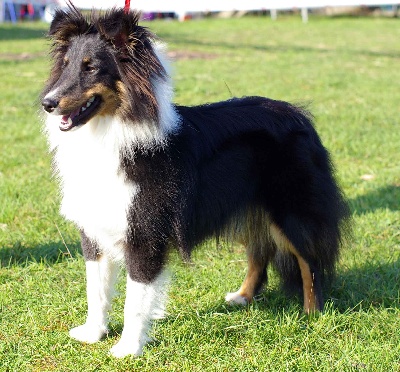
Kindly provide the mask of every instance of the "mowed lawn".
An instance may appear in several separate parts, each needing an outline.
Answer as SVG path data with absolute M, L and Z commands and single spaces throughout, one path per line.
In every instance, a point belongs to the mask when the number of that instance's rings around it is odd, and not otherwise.
M 195 104 L 246 95 L 261 95 L 307 105 L 315 116 L 317 128 L 336 165 L 338 179 L 348 197 L 353 217 L 353 232 L 343 248 L 336 278 L 326 293 L 326 309 L 321 315 L 308 318 L 301 313 L 301 299 L 284 295 L 280 290 L 277 276 L 272 270 L 267 288 L 257 301 L 244 308 L 227 306 L 223 300 L 226 292 L 238 289 L 246 270 L 244 249 L 234 244 L 218 248 L 212 240 L 194 254 L 192 265 L 183 265 L 176 254 L 172 254 L 170 269 L 172 277 L 167 319 L 155 322 L 152 333 L 153 342 L 147 346 L 143 357 L 118 360 L 108 356 L 108 351 L 119 338 L 123 323 L 124 284 L 122 279 L 111 317 L 111 332 L 105 340 L 94 345 L 81 344 L 69 338 L 68 329 L 85 321 L 86 307 L 84 264 L 75 227 L 58 216 L 59 198 L 56 182 L 51 175 L 51 162 L 38 118 L 38 96 L 49 70 L 48 43 L 43 36 L 48 26 L 43 24 L 0 25 L 0 371 L 400 371 L 400 21 L 396 19 L 310 17 L 309 24 L 303 24 L 299 16 L 281 17 L 275 22 L 266 17 L 201 20 L 182 23 L 157 21 L 145 24 L 167 42 L 175 62 L 176 103 Z

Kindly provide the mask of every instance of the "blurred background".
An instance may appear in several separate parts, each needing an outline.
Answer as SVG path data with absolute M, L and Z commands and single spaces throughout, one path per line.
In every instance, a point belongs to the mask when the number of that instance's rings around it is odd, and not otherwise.
M 246 1 L 240 0 L 229 0 L 177 1 L 151 0 L 137 0 L 131 2 L 131 8 L 142 10 L 144 19 L 151 20 L 157 18 L 177 18 L 181 20 L 186 20 L 199 17 L 211 16 L 220 17 L 239 17 L 251 13 L 268 13 L 273 19 L 277 18 L 279 12 L 291 12 L 300 13 L 303 21 L 307 22 L 309 12 L 313 13 L 331 15 L 345 14 L 362 15 L 368 14 L 398 16 L 398 2 L 387 0 L 323 0 L 250 0 Z M 50 22 L 55 7 L 66 7 L 66 0 L 0 0 L 0 22 L 8 21 L 15 22 L 19 20 L 30 20 L 39 19 Z M 72 2 L 78 9 L 105 9 L 116 6 L 124 6 L 123 1 L 113 0 L 76 0 Z

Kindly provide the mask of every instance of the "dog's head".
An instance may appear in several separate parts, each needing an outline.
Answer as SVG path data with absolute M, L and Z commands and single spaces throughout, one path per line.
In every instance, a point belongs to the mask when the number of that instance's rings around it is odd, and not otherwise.
M 158 121 L 158 105 L 154 86 L 154 82 L 166 79 L 166 72 L 154 49 L 154 35 L 145 28 L 138 25 L 140 14 L 133 11 L 126 12 L 122 9 L 113 9 L 102 15 L 92 14 L 86 17 L 71 5 L 67 11 L 57 9 L 48 34 L 52 41 L 52 53 L 54 64 L 49 78 L 42 95 L 42 106 L 48 113 L 60 116 L 59 128 L 63 131 L 67 131 L 74 127 L 85 124 L 97 115 L 108 115 L 119 116 L 122 121 Z

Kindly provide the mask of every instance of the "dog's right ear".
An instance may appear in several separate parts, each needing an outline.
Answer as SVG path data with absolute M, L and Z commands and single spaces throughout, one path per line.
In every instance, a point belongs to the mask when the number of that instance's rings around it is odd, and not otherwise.
M 103 17 L 100 18 L 97 25 L 99 32 L 103 38 L 113 46 L 118 53 L 120 57 L 131 55 L 134 53 L 148 45 L 152 37 L 151 33 L 146 29 L 138 25 L 140 17 L 140 13 L 133 11 L 125 12 L 125 10 L 121 8 L 113 8 L 106 12 Z
M 53 21 L 51 23 L 50 28 L 48 34 L 53 41 L 55 46 L 65 46 L 69 44 L 71 37 L 81 35 L 89 32 L 90 26 L 88 22 L 78 9 L 76 9 L 71 3 L 67 5 L 69 10 L 57 9 L 54 15 Z

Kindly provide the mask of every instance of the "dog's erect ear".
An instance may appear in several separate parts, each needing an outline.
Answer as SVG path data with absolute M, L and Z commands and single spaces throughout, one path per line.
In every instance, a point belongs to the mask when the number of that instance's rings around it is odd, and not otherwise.
M 68 6 L 68 10 L 57 9 L 56 11 L 48 33 L 51 38 L 56 46 L 64 46 L 68 44 L 71 37 L 84 34 L 90 30 L 90 26 L 88 22 L 82 14 L 70 3 Z
M 133 56 L 133 54 L 140 53 L 145 49 L 150 50 L 151 48 L 150 44 L 154 36 L 147 28 L 138 25 L 140 18 L 140 13 L 135 11 L 124 12 L 124 9 L 112 9 L 99 19 L 97 25 L 100 35 L 106 40 L 115 48 L 119 55 L 120 59 L 124 60 L 124 57 Z
M 166 72 L 156 53 L 154 42 L 156 37 L 145 27 L 139 26 L 140 13 L 135 11 L 125 11 L 121 8 L 114 8 L 107 12 L 96 21 L 95 26 L 101 38 L 104 40 L 114 49 L 116 58 L 121 72 L 121 79 L 130 96 L 121 112 L 132 121 L 139 120 L 157 120 L 158 114 L 158 104 L 154 89 L 153 83 L 154 79 L 164 79 L 166 76 Z M 131 118 L 133 114 L 136 118 Z

